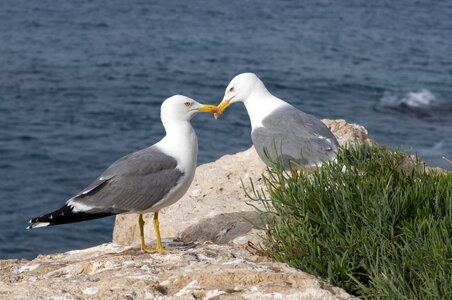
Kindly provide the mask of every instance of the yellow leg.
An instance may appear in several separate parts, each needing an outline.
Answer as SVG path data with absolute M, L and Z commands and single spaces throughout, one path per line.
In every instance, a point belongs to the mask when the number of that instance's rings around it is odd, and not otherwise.
M 157 252 L 162 253 L 167 252 L 171 252 L 173 251 L 164 249 L 163 244 L 162 246 L 159 228 L 158 216 L 158 212 L 157 211 L 154 215 L 153 222 L 156 236 L 157 240 L 157 248 L 147 248 L 145 244 L 144 235 L 144 226 L 145 222 L 144 222 L 142 214 L 139 214 L 139 217 L 138 222 L 140 230 L 141 248 L 142 251 L 148 253 L 153 253 Z
M 144 235 L 144 226 L 145 222 L 144 222 L 142 214 L 139 214 L 138 222 L 140 231 L 141 246 L 141 250 L 144 252 L 149 253 L 157 252 L 158 250 L 159 249 L 151 248 L 146 248 L 145 244 Z
M 153 220 L 154 228 L 156 236 L 157 242 L 157 249 L 156 249 L 159 253 L 168 252 L 172 252 L 169 250 L 164 249 L 163 244 L 162 246 L 161 240 L 159 228 L 158 213 L 159 212 L 155 212 L 154 215 Z

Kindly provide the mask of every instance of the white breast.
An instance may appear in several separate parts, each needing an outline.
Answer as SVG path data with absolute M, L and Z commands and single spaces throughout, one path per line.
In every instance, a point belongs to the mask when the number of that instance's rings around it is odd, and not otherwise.
M 274 111 L 283 106 L 290 105 L 282 100 L 268 93 L 267 95 L 257 96 L 251 95 L 244 103 L 251 121 L 252 130 L 263 126 L 262 123 L 264 119 Z
M 176 129 L 172 128 L 162 140 L 155 145 L 158 149 L 167 155 L 174 157 L 177 162 L 177 167 L 184 175 L 179 180 L 177 185 L 170 190 L 168 194 L 151 208 L 147 211 L 157 211 L 178 201 L 187 191 L 194 177 L 197 163 L 198 142 L 197 137 L 191 125 L 187 122 L 185 126 L 180 126 Z

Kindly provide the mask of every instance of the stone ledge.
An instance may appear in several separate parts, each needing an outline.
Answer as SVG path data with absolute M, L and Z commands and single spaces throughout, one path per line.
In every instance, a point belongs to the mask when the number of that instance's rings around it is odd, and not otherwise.
M 341 289 L 332 286 L 310 275 L 289 267 L 285 264 L 273 262 L 264 257 L 252 254 L 242 247 L 205 243 L 194 248 L 167 254 L 142 254 L 138 248 L 127 247 L 110 243 L 86 249 L 51 255 L 41 255 L 32 261 L 22 260 L 8 260 L 0 261 L 0 299 L 162 299 L 327 299 L 351 299 L 352 297 Z

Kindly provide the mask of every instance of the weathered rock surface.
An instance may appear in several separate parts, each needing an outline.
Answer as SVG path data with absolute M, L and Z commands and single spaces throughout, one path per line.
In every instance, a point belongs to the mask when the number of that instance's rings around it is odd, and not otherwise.
M 332 132 L 335 136 L 341 146 L 353 145 L 365 143 L 366 144 L 376 144 L 373 140 L 369 138 L 368 133 L 366 128 L 360 125 L 352 123 L 348 123 L 342 119 L 333 120 L 329 119 L 323 119 L 322 122 L 329 127 Z
M 265 168 L 254 148 L 234 155 L 226 155 L 215 162 L 199 166 L 193 183 L 186 195 L 175 204 L 161 211 L 159 216 L 161 233 L 167 247 L 178 249 L 178 252 L 161 254 L 142 254 L 139 248 L 139 234 L 136 215 L 117 216 L 112 243 L 87 249 L 52 255 L 42 255 L 33 260 L 0 260 L 0 299 L 158 299 L 162 298 L 187 299 L 351 299 L 350 295 L 341 289 L 333 287 L 310 275 L 258 255 L 260 251 L 248 246 L 250 242 L 257 245 L 263 232 L 255 229 L 251 223 L 260 225 L 260 219 L 254 208 L 248 204 L 248 200 L 242 188 L 242 180 L 249 193 L 251 178 L 258 190 L 261 183 L 260 177 Z M 338 138 L 341 145 L 358 141 L 372 143 L 364 127 L 347 123 L 342 120 L 323 120 Z M 146 223 L 146 241 L 155 239 L 151 221 Z M 144 220 L 150 220 L 148 214 Z
M 265 164 L 258 158 L 256 151 L 252 148 L 246 151 L 233 155 L 226 155 L 215 162 L 202 165 L 197 168 L 195 178 L 190 188 L 183 198 L 171 206 L 160 211 L 159 216 L 161 236 L 168 238 L 178 238 L 184 241 L 207 241 L 227 243 L 243 236 L 252 230 L 252 225 L 243 218 L 258 219 L 254 208 L 247 204 L 247 199 L 242 188 L 241 178 L 247 184 L 250 177 L 258 184 L 258 179 L 265 169 Z M 137 216 L 133 214 L 117 216 L 113 236 L 113 242 L 122 245 L 139 245 L 139 229 L 137 223 Z M 147 241 L 151 240 L 155 237 L 151 222 L 152 214 L 144 215 L 146 226 L 145 237 Z
M 333 287 L 307 274 L 289 267 L 284 264 L 272 262 L 265 257 L 254 255 L 240 247 L 211 244 L 205 244 L 192 249 L 167 254 L 142 254 L 139 249 L 111 244 L 105 244 L 92 248 L 51 255 L 40 256 L 32 261 L 20 260 L 10 260 L 0 261 L 0 299 L 111 299 L 125 300 L 138 299 L 317 299 L 351 299 L 349 295 L 341 289 Z

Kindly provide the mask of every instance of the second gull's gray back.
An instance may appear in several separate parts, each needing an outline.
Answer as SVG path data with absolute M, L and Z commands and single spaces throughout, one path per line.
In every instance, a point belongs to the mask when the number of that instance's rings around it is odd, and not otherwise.
M 265 148 L 271 159 L 281 161 L 285 168 L 289 167 L 291 161 L 301 165 L 312 165 L 317 164 L 322 160 L 329 160 L 335 158 L 335 152 L 339 145 L 336 139 L 329 129 L 317 118 L 288 105 L 278 109 L 263 120 L 263 127 L 256 128 L 252 132 L 252 140 L 257 152 L 262 160 L 268 165 L 269 162 L 264 152 Z

